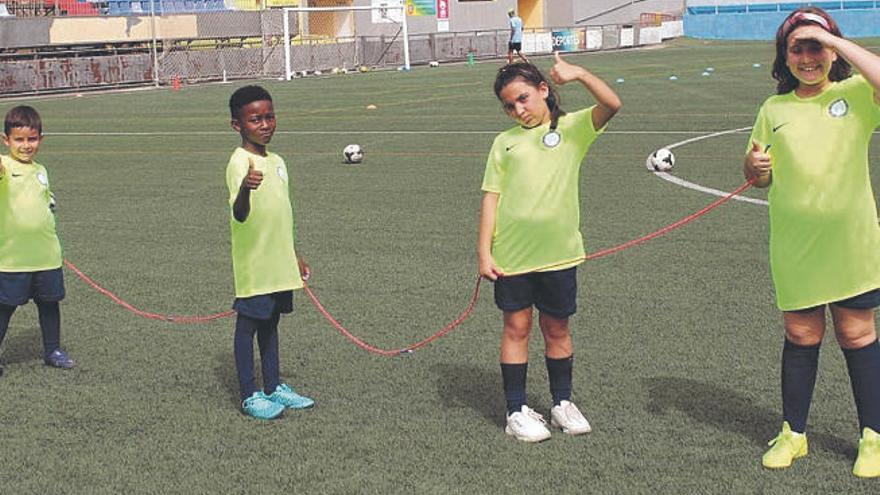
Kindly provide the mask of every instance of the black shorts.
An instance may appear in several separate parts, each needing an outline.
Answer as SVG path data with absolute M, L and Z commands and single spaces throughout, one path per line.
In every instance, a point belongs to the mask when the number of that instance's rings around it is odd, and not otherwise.
M 260 320 L 267 320 L 271 318 L 276 310 L 279 314 L 293 312 L 293 291 L 289 290 L 268 294 L 264 294 L 243 298 L 236 298 L 233 305 L 233 309 L 238 313 L 247 317 Z
M 567 318 L 576 312 L 577 308 L 576 294 L 577 290 L 577 266 L 564 270 L 541 272 L 535 272 L 508 277 L 500 277 L 495 282 L 494 294 L 496 305 L 503 311 L 518 311 L 534 305 L 539 311 L 559 319 Z
M 520 42 L 509 42 L 508 45 L 509 51 L 512 51 L 521 52 L 522 47 L 522 43 Z
M 859 310 L 866 309 L 873 309 L 880 306 L 880 289 L 875 289 L 843 300 L 829 303 L 847 309 L 855 309 Z M 823 305 L 816 306 L 792 311 L 794 313 L 810 313 L 825 306 Z
M 0 304 L 12 306 L 25 305 L 29 299 L 44 302 L 55 302 L 60 301 L 66 296 L 63 281 L 63 272 L 60 267 L 52 270 L 29 272 L 0 272 Z

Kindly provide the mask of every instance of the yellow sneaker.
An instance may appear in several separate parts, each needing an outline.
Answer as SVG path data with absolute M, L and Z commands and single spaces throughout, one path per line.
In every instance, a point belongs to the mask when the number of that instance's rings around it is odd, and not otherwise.
M 858 455 L 853 468 L 853 475 L 864 478 L 880 477 L 880 435 L 870 428 L 866 427 L 863 430 L 859 445 Z
M 808 453 L 808 444 L 806 434 L 798 434 L 792 431 L 787 421 L 783 423 L 782 432 L 768 443 L 771 447 L 764 455 L 762 459 L 762 463 L 765 468 L 772 469 L 782 469 L 790 467 L 794 459 L 805 457 Z

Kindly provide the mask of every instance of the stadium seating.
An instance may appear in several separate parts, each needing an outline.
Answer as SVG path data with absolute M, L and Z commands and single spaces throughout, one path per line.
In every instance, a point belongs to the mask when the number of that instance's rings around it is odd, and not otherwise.
M 182 13 L 191 13 L 211 11 L 219 11 L 228 10 L 223 0 L 107 0 L 107 7 L 106 13 L 111 16 L 144 15 L 149 15 L 151 11 L 151 6 L 156 15 Z M 62 1 L 76 2 L 78 0 L 57 0 Z
M 737 13 L 777 12 L 789 12 L 805 5 L 805 3 L 795 3 L 788 2 L 784 3 L 738 4 L 714 5 L 697 5 L 687 7 L 685 11 L 687 15 L 707 15 Z M 847 1 L 832 1 L 808 2 L 809 5 L 816 6 L 828 11 L 843 10 L 872 9 L 876 9 L 880 8 L 880 0 L 849 0 Z

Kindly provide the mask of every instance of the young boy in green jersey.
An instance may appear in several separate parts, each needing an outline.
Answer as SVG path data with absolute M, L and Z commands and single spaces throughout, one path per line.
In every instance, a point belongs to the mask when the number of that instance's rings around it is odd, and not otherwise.
M 560 109 L 558 94 L 537 67 L 528 63 L 510 64 L 499 70 L 493 88 L 505 111 L 519 125 L 497 135 L 490 150 L 482 186 L 483 194 L 478 239 L 479 274 L 495 282 L 495 303 L 503 312 L 500 360 L 507 411 L 506 433 L 526 442 L 539 442 L 551 436 L 543 417 L 526 404 L 526 385 L 529 337 L 533 323 L 533 308 L 539 309 L 538 323 L 544 338 L 545 358 L 553 401 L 550 424 L 573 436 L 591 431 L 590 424 L 572 401 L 573 347 L 568 318 L 576 312 L 577 281 L 575 267 L 584 260 L 585 253 L 580 228 L 578 183 L 581 164 L 590 146 L 621 107 L 621 101 L 609 86 L 584 68 L 567 63 L 558 54 L 550 75 L 557 85 L 579 82 L 597 102 L 595 106 L 567 114 Z
M 297 394 L 290 386 L 280 382 L 278 328 L 280 314 L 293 312 L 293 290 L 304 287 L 302 281 L 309 277 L 310 269 L 304 260 L 296 255 L 294 245 L 294 220 L 291 206 L 288 170 L 283 158 L 266 150 L 276 128 L 276 120 L 271 95 L 260 86 L 245 86 L 234 92 L 229 101 L 232 128 L 241 135 L 241 146 L 234 151 L 227 166 L 226 178 L 229 194 L 233 267 L 236 299 L 233 306 L 237 313 L 234 340 L 234 353 L 239 382 L 243 413 L 259 419 L 271 419 L 280 416 L 285 408 L 300 409 L 314 406 L 314 400 Z M 258 389 L 254 372 L 253 343 L 255 334 L 260 352 L 263 381 L 263 389 Z
M 860 477 L 880 477 L 880 347 L 875 326 L 875 309 L 880 303 L 880 227 L 869 173 L 868 152 L 873 132 L 880 126 L 880 57 L 842 37 L 839 27 L 823 9 L 808 7 L 793 11 L 777 30 L 773 76 L 777 81 L 777 94 L 763 102 L 753 128 L 744 163 L 744 174 L 758 187 L 769 187 L 770 264 L 778 308 L 783 312 L 784 336 L 781 369 L 783 426 L 761 461 L 766 468 L 782 469 L 809 452 L 805 430 L 818 368 L 820 346 L 826 329 L 826 312 L 831 313 L 835 335 L 846 361 L 858 415 L 861 437 L 853 473 Z M 852 66 L 861 74 L 852 75 Z
M 64 298 L 61 246 L 56 233 L 54 215 L 51 209 L 52 199 L 46 168 L 34 161 L 42 141 L 42 125 L 39 113 L 31 106 L 16 106 L 5 115 L 3 140 L 10 154 L 0 156 L 0 345 L 3 340 L 16 307 L 32 299 L 37 306 L 44 351 L 44 362 L 50 366 L 66 369 L 75 368 L 75 363 L 60 346 L 60 316 L 59 301 Z M 4 370 L 0 364 L 0 375 Z

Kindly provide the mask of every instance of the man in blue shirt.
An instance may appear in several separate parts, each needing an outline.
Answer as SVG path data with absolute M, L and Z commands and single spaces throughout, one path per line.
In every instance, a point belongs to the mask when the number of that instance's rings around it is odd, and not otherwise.
M 523 20 L 516 14 L 515 8 L 508 11 L 510 30 L 510 37 L 508 45 L 508 64 L 514 63 L 513 62 L 514 51 L 524 62 L 529 62 L 522 53 Z

